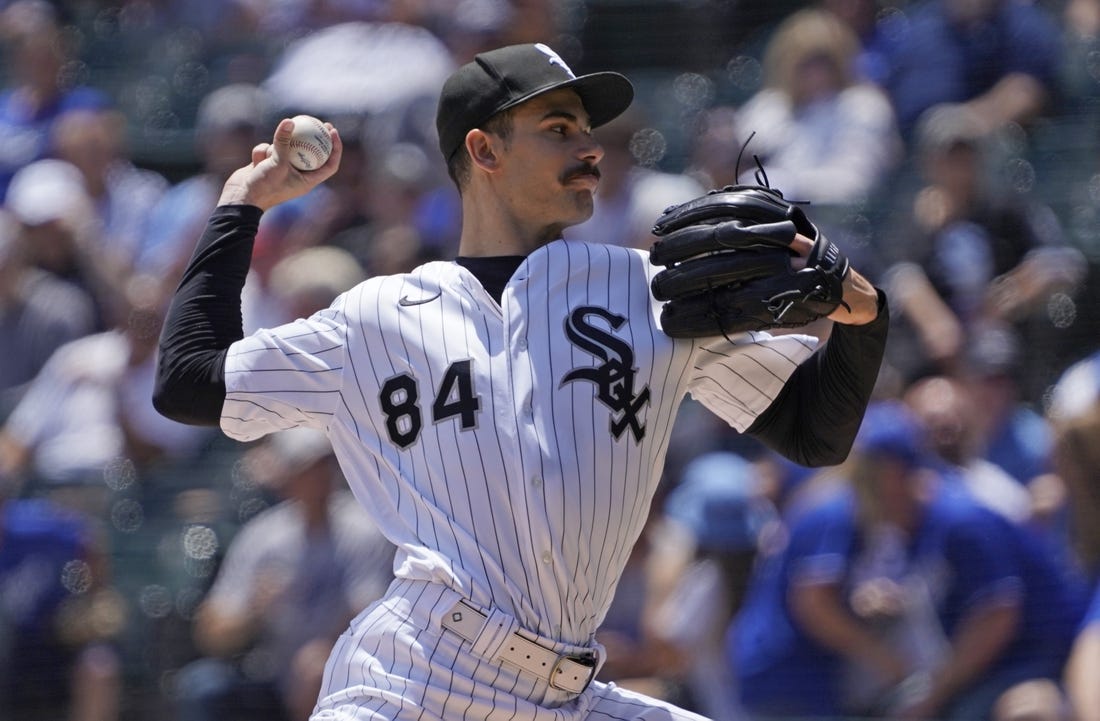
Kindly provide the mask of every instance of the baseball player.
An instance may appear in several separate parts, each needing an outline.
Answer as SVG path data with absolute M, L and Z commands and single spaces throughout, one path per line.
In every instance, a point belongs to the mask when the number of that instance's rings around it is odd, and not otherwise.
M 883 296 L 855 271 L 847 274 L 830 341 L 817 354 L 815 337 L 756 333 L 683 340 L 664 334 L 649 283 L 655 272 L 644 250 L 561 240 L 562 229 L 590 217 L 603 149 L 590 132 L 626 109 L 634 94 L 627 78 L 607 71 L 577 77 L 550 47 L 528 44 L 488 51 L 455 72 L 442 89 L 437 120 L 440 148 L 462 198 L 463 220 L 458 258 L 427 263 L 407 274 L 370 278 L 312 317 L 242 337 L 239 301 L 258 221 L 265 209 L 305 193 L 337 171 L 342 148 L 338 131 L 329 124 L 334 150 L 324 166 L 306 174 L 293 169 L 286 158 L 292 122 L 280 121 L 271 142 L 256 146 L 250 164 L 231 175 L 178 288 L 163 331 L 155 404 L 162 413 L 186 423 L 213 424 L 242 442 L 299 425 L 327 431 L 350 486 L 398 549 L 393 584 L 384 599 L 362 611 L 334 647 L 313 719 L 688 719 L 696 715 L 594 679 L 603 650 L 593 641 L 628 555 L 645 522 L 680 401 L 689 392 L 730 423 L 806 464 L 835 464 L 847 455 L 876 377 L 887 330 Z M 791 246 L 808 254 L 810 242 L 802 236 Z

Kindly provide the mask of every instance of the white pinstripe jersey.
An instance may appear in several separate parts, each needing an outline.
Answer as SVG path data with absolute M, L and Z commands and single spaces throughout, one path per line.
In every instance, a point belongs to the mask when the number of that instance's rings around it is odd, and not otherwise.
M 658 328 L 659 307 L 648 287 L 654 270 L 645 251 L 559 240 L 529 254 L 508 283 L 499 306 L 468 270 L 453 262 L 429 262 L 409 274 L 370 278 L 309 319 L 258 332 L 232 345 L 225 368 L 227 395 L 220 426 L 230 437 L 249 441 L 274 430 L 303 425 L 326 428 L 353 491 L 398 548 L 396 575 L 447 584 L 483 607 L 498 607 L 535 633 L 575 644 L 589 643 L 605 613 L 626 559 L 644 524 L 680 400 L 688 392 L 741 431 L 772 401 L 793 369 L 814 351 L 816 338 L 755 334 L 705 343 L 667 338 Z

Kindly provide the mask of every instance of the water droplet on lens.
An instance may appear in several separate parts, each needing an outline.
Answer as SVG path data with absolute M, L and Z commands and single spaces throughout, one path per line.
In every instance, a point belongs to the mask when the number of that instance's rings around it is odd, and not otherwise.
M 142 589 L 139 596 L 139 606 L 143 613 L 150 618 L 165 618 L 172 610 L 172 599 L 167 589 L 163 585 L 151 584 Z
M 219 547 L 217 535 L 213 529 L 202 525 L 195 525 L 190 527 L 184 532 L 183 543 L 184 553 L 188 558 L 202 560 L 213 558 Z
M 83 594 L 90 589 L 92 581 L 92 575 L 90 566 L 87 562 L 80 560 L 73 560 L 66 563 L 62 569 L 60 581 L 63 587 L 69 592 L 75 595 Z
M 762 70 L 759 62 L 752 57 L 742 55 L 732 59 L 727 63 L 726 70 L 727 77 L 734 86 L 741 90 L 752 91 L 759 87 L 762 77 Z
M 1053 326 L 1060 329 L 1065 329 L 1071 326 L 1075 322 L 1077 315 L 1076 304 L 1071 296 L 1065 293 L 1055 293 L 1049 299 L 1047 305 L 1047 314 Z
M 111 510 L 111 517 L 112 523 L 117 530 L 124 533 L 133 533 L 140 529 L 144 522 L 144 510 L 141 504 L 133 499 L 122 499 L 115 503 Z
M 646 167 L 652 167 L 658 164 L 665 154 L 667 149 L 667 144 L 663 135 L 657 130 L 653 128 L 646 128 L 635 133 L 630 140 L 629 149 L 637 164 Z

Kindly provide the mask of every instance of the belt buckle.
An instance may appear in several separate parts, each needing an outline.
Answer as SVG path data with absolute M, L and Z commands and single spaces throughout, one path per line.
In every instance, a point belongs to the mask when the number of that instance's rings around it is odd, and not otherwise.
M 550 673 L 549 682 L 550 686 L 556 689 L 572 693 L 581 694 L 586 690 L 594 679 L 597 669 L 596 659 L 592 657 L 567 655 L 558 656 Z M 562 686 L 557 683 L 557 678 L 559 673 L 565 673 L 561 669 L 561 665 L 566 661 L 571 661 L 587 668 L 588 672 L 587 677 L 582 687 L 578 690 Z

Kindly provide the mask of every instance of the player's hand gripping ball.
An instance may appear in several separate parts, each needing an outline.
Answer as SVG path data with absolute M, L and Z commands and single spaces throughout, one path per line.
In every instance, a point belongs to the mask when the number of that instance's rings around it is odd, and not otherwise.
M 665 268 L 653 277 L 651 287 L 655 299 L 664 302 L 661 315 L 662 329 L 671 337 L 702 337 L 779 328 L 799 327 L 831 313 L 843 302 L 843 281 L 849 271 L 849 260 L 806 216 L 801 207 L 784 199 L 780 191 L 766 186 L 738 185 L 711 191 L 706 195 L 667 209 L 656 222 L 653 232 L 658 238 L 651 248 L 651 263 Z M 795 257 L 791 245 L 797 232 L 815 243 L 802 268 L 791 264 Z
M 290 142 L 290 162 L 292 166 L 301 171 L 312 171 L 323 165 L 330 156 L 332 149 L 332 140 L 322 121 L 310 115 L 298 115 L 292 118 L 294 125 Z

